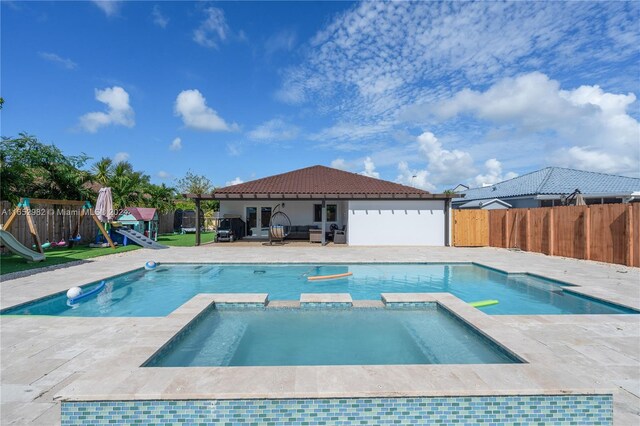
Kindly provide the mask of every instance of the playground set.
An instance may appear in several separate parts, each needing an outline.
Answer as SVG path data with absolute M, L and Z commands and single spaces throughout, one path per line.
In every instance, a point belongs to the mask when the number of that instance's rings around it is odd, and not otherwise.
M 96 215 L 90 201 L 64 200 L 34 199 L 22 197 L 19 202 L 5 223 L 0 228 L 0 243 L 17 255 L 22 257 L 31 262 L 39 262 L 45 260 L 44 250 L 53 247 L 71 247 L 82 240 L 79 232 L 83 219 L 89 215 L 97 225 L 96 243 L 91 246 L 116 248 L 114 237 L 126 245 L 128 240 L 146 248 L 157 249 L 166 248 L 144 234 L 120 225 L 118 222 L 107 223 L 108 231 Z M 42 242 L 33 219 L 34 213 L 31 205 L 65 205 L 76 206 L 80 209 L 77 221 L 67 240 L 63 239 L 57 242 Z M 33 241 L 33 250 L 23 245 L 8 231 L 19 216 L 24 216 Z
M 95 215 L 91 203 L 87 201 L 65 200 L 31 199 L 22 197 L 18 204 L 2 227 L 0 235 L 0 242 L 14 253 L 31 261 L 40 261 L 45 260 L 44 249 L 57 246 L 62 247 L 71 246 L 82 239 L 79 233 L 80 226 L 85 216 L 89 215 L 95 222 L 99 230 L 112 248 L 116 248 L 105 228 Z M 65 205 L 78 206 L 80 210 L 77 223 L 71 233 L 68 241 L 62 240 L 58 242 L 48 242 L 42 243 L 33 219 L 32 204 L 43 205 Z M 18 216 L 24 216 L 33 240 L 33 246 L 36 251 L 29 249 L 23 245 L 15 238 L 8 231 Z

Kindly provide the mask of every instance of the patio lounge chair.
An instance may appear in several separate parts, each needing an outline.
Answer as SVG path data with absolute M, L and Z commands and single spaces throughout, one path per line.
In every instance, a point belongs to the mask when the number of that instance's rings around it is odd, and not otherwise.
M 333 234 L 333 240 L 334 244 L 346 244 L 346 233 L 345 228 L 346 230 L 346 225 L 343 225 L 342 229 L 334 229 Z

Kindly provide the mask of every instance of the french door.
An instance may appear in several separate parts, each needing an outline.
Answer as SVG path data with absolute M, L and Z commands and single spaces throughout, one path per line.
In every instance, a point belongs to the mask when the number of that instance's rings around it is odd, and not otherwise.
M 247 230 L 246 235 L 253 237 L 263 237 L 265 238 L 269 236 L 268 229 L 272 213 L 272 206 L 253 206 L 251 207 L 246 207 L 246 224 Z

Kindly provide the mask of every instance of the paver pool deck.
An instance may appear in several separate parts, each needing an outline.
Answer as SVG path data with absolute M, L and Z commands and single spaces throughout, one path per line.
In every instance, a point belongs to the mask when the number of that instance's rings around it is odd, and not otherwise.
M 451 295 L 441 293 L 423 296 L 450 308 L 475 327 L 526 360 L 527 364 L 502 365 L 338 366 L 310 367 L 221 367 L 195 371 L 191 369 L 144 369 L 139 366 L 213 300 L 213 295 L 198 295 L 165 318 L 97 318 L 6 316 L 0 317 L 0 423 L 5 424 L 60 424 L 60 398 L 92 396 L 145 399 L 181 398 L 302 397 L 497 394 L 531 393 L 548 394 L 568 391 L 590 393 L 614 393 L 614 423 L 621 425 L 640 424 L 640 315 L 588 315 L 490 316 L 470 307 Z M 577 285 L 578 292 L 640 310 L 640 269 L 614 265 L 491 248 L 366 247 L 294 245 L 268 247 L 257 244 L 229 244 L 153 251 L 142 250 L 94 259 L 78 265 L 4 281 L 0 284 L 0 307 L 4 308 L 141 267 L 148 259 L 163 262 L 271 263 L 444 262 L 474 262 L 512 273 L 528 272 Z M 382 305 L 380 301 L 354 301 L 353 306 Z M 295 302 L 274 302 L 283 306 Z

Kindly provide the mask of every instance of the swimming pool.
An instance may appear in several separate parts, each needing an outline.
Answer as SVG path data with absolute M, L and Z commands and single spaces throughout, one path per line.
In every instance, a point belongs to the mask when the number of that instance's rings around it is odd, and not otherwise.
M 167 346 L 143 365 L 147 367 L 241 366 L 361 365 L 442 364 L 479 364 L 516 363 L 520 361 L 434 304 L 430 307 L 408 310 L 374 309 L 355 308 L 311 310 L 274 308 L 243 310 L 210 310 L 170 341 Z
M 349 264 L 339 265 L 279 264 L 165 264 L 152 271 L 141 269 L 108 279 L 104 291 L 75 307 L 68 307 L 65 292 L 8 309 L 3 310 L 1 314 L 76 316 L 165 316 L 199 293 L 269 293 L 269 300 L 298 300 L 301 293 L 350 293 L 354 300 L 380 300 L 380 293 L 448 292 L 466 302 L 490 299 L 500 300 L 498 304 L 480 309 L 484 312 L 493 315 L 580 314 L 621 314 L 638 313 L 633 310 L 582 296 L 572 292 L 571 287 L 558 282 L 527 274 L 508 274 L 474 264 Z M 311 276 L 338 274 L 352 272 L 351 276 L 335 280 L 310 282 L 307 278 Z M 86 291 L 97 283 L 86 285 Z

